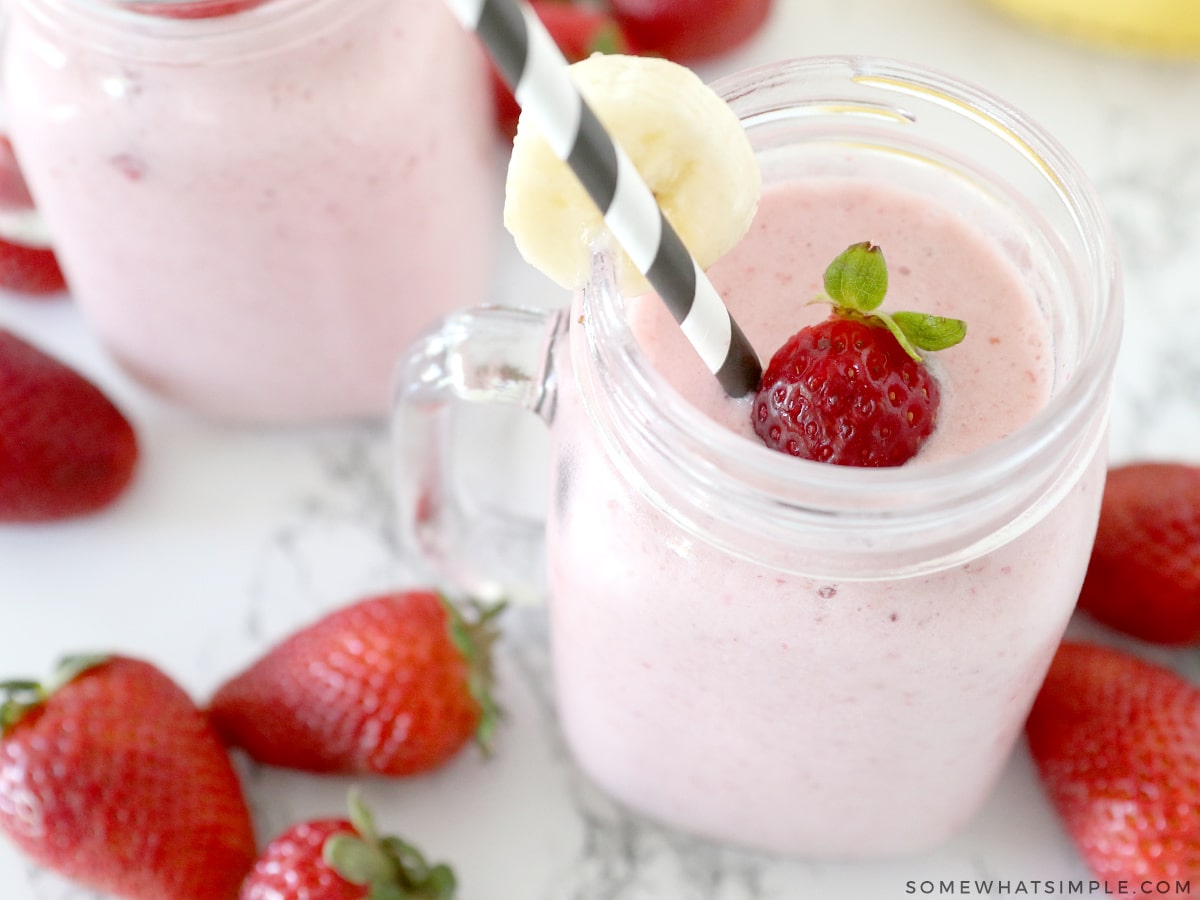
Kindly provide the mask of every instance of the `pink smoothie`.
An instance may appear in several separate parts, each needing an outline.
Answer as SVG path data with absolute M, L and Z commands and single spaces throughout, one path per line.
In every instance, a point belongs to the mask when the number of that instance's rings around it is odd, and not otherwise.
M 957 347 L 926 356 L 942 390 L 938 426 L 916 459 L 926 461 L 956 457 L 992 443 L 1020 427 L 1048 401 L 1053 375 L 1048 323 L 1019 275 L 984 235 L 970 227 L 958 214 L 912 193 L 847 178 L 793 183 L 767 191 L 748 237 L 709 271 L 710 277 L 765 364 L 789 335 L 828 316 L 829 306 L 807 302 L 823 294 L 822 277 L 827 264 L 850 244 L 867 239 L 881 247 L 888 264 L 889 286 L 883 311 L 911 310 L 966 319 L 969 337 Z M 631 302 L 631 322 L 642 348 L 685 399 L 731 429 L 757 442 L 750 418 L 750 399 L 730 402 L 704 368 L 662 303 L 652 295 Z
M 438 0 L 273 0 L 245 13 L 206 20 L 176 20 L 126 13 L 98 17 L 76 0 L 10 0 L 13 15 L 4 77 L 12 138 L 39 208 L 48 222 L 73 294 L 102 341 L 130 372 L 168 397 L 211 414 L 239 419 L 292 422 L 384 415 L 389 405 L 391 372 L 399 352 L 426 325 L 451 310 L 483 301 L 489 278 L 498 184 L 483 53 Z
M 916 851 L 944 840 L 978 811 L 1014 745 L 1029 705 L 1069 617 L 1088 556 L 1103 476 L 1101 455 L 1050 513 L 1014 539 L 970 562 L 918 576 L 878 580 L 818 579 L 756 559 L 753 545 L 733 555 L 687 531 L 610 463 L 588 420 L 566 354 L 560 354 L 562 396 L 554 429 L 558 466 L 548 551 L 555 666 L 563 728 L 580 764 L 601 786 L 652 817 L 719 839 L 802 855 L 861 857 Z M 847 244 L 866 239 L 882 245 L 892 277 L 885 309 L 915 309 L 967 319 L 968 339 L 931 362 L 944 392 L 938 429 L 911 467 L 967 454 L 1020 428 L 1049 398 L 1053 376 L 1050 328 L 1019 272 L 965 219 L 924 197 L 851 178 L 791 182 L 768 189 L 750 235 L 711 271 L 713 280 L 764 360 L 797 328 L 828 313 L 803 304 L 820 292 L 823 269 Z M 725 399 L 654 297 L 631 302 L 630 321 L 644 352 L 687 401 L 747 438 L 746 453 L 768 453 L 751 431 L 748 402 Z

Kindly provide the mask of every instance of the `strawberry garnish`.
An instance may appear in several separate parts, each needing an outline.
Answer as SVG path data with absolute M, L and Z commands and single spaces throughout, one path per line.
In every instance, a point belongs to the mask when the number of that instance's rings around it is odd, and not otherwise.
M 0 239 L 0 289 L 31 295 L 42 295 L 60 292 L 66 289 L 65 280 L 53 250 L 47 247 L 36 247 Z
M 206 719 L 180 687 L 149 663 L 122 657 L 79 657 L 63 662 L 50 683 L 10 682 L 0 685 L 0 830 L 34 861 L 86 886 L 133 900 L 233 900 L 256 855 L 249 814 L 228 756 Z
M 408 775 L 433 769 L 450 759 L 473 735 L 486 751 L 499 714 L 490 694 L 490 647 L 496 636 L 493 620 L 500 607 L 481 610 L 475 621 L 469 621 L 441 596 L 427 591 L 411 591 L 366 599 L 333 613 L 290 636 L 217 691 L 210 708 L 211 719 L 225 740 L 266 764 L 308 771 Z
M 620 26 L 608 15 L 600 11 L 555 0 L 532 0 L 530 5 L 545 26 L 568 62 L 583 60 L 594 53 L 627 54 L 636 52 Z M 494 66 L 490 69 L 497 123 L 502 133 L 510 138 L 515 135 L 520 112 L 520 106 Z
M 832 304 L 832 317 L 797 332 L 775 353 L 765 371 L 753 404 L 753 426 L 765 445 L 797 457 L 841 465 L 875 467 L 900 465 L 912 458 L 935 427 L 940 395 L 937 384 L 916 350 L 941 350 L 959 343 L 967 327 L 960 320 L 909 312 L 885 313 L 878 310 L 887 290 L 887 270 L 881 249 L 868 243 L 853 244 L 830 264 L 823 278 L 827 295 L 818 301 Z
M 1105 882 L 1106 893 L 1118 891 L 1123 880 L 1126 896 L 1160 895 L 1153 887 L 1160 882 L 1196 882 L 1200 877 L 1200 690 L 1173 672 L 1113 649 L 1082 643 L 1064 643 L 1059 649 L 1026 724 L 1030 750 L 1047 792 L 1066 829 L 1094 873 Z
M 1106 482 L 1095 544 L 1079 600 L 1079 607 L 1103 623 L 1147 641 L 1171 645 L 1200 644 L 1200 467 L 1182 464 L 1144 463 L 1112 468 Z
M 762 28 L 770 12 L 771 0 L 611 0 L 610 6 L 614 17 L 625 31 L 645 52 L 663 56 L 678 62 L 687 62 L 709 57 L 729 51 L 747 41 Z
M 94 512 L 113 502 L 130 482 L 138 456 L 137 440 L 131 425 L 103 393 L 77 373 L 11 333 L 0 330 L 0 522 L 31 522 L 55 520 Z
M 311 820 L 294 825 L 270 843 L 246 879 L 239 900 L 387 900 L 453 900 L 457 884 L 452 870 L 444 864 L 429 865 L 417 848 L 399 838 L 378 836 L 372 817 L 355 792 L 350 793 L 350 818 Z

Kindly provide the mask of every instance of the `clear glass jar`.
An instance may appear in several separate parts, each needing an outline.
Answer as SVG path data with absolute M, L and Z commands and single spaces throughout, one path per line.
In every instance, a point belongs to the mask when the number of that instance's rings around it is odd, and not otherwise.
M 39 209 L 47 221 L 73 295 L 102 342 L 131 374 L 173 400 L 217 416 L 259 421 L 302 422 L 385 415 L 397 352 L 440 315 L 484 300 L 489 281 L 500 181 L 483 54 L 438 0 L 269 0 L 231 14 L 187 19 L 162 12 L 181 5 L 167 0 L 8 0 L 10 19 L 5 49 L 4 89 L 12 140 Z
M 509 592 L 515 583 L 490 561 L 534 559 L 543 536 L 527 524 L 482 514 L 458 493 L 440 441 L 461 400 L 512 403 L 535 411 L 550 425 L 552 498 L 544 540 L 557 697 L 563 730 L 581 767 L 615 796 L 653 817 L 718 839 L 794 854 L 849 857 L 909 853 L 941 842 L 976 813 L 1001 770 L 1072 611 L 1090 551 L 1104 479 L 1107 409 L 1120 328 L 1121 286 L 1111 238 L 1091 186 L 1058 146 L 1019 113 L 978 89 L 914 66 L 859 57 L 786 62 L 733 76 L 715 85 L 740 116 L 759 157 L 766 186 L 798 178 L 867 177 L 936 197 L 982 229 L 1036 297 L 1054 350 L 1050 400 L 1022 429 L 965 456 L 888 469 L 845 468 L 800 460 L 752 444 L 688 406 L 650 363 L 634 335 L 604 253 L 570 314 L 481 309 L 452 318 L 409 352 L 400 371 L 396 411 L 401 516 L 406 538 L 449 586 L 479 594 Z

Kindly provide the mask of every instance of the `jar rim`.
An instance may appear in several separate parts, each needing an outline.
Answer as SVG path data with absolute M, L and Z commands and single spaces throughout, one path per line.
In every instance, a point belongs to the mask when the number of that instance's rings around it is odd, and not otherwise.
M 330 27 L 341 18 L 350 15 L 353 5 L 340 0 L 245 0 L 245 7 L 220 15 L 198 16 L 160 14 L 155 10 L 176 7 L 221 6 L 234 0 L 10 0 L 24 6 L 36 20 L 51 27 L 70 15 L 72 24 L 81 23 L 85 28 L 75 39 L 97 48 L 106 48 L 122 41 L 122 55 L 171 64 L 189 61 L 182 53 L 204 53 L 210 45 L 235 48 L 228 55 L 235 57 L 258 56 L 282 50 L 294 44 L 300 35 L 311 36 L 311 28 Z M 136 49 L 128 44 L 130 40 L 139 41 Z
M 803 82 L 815 73 L 834 74 L 948 105 L 994 132 L 1010 136 L 1015 147 L 1046 175 L 1071 213 L 1089 258 L 1077 261 L 1096 311 L 1072 375 L 1028 422 L 1008 436 L 963 456 L 891 468 L 846 467 L 789 457 L 732 432 L 686 402 L 660 405 L 648 416 L 639 408 L 655 397 L 679 396 L 643 353 L 611 293 L 613 262 L 601 248 L 593 258 L 593 277 L 585 291 L 587 342 L 614 416 L 627 417 L 639 443 L 635 456 L 650 449 L 671 458 L 676 481 L 707 474 L 723 479 L 729 488 L 719 500 L 726 515 L 746 514 L 748 523 L 755 520 L 755 511 L 772 510 L 772 526 L 812 528 L 841 515 L 849 522 L 935 515 L 953 505 L 978 501 L 1010 480 L 1043 471 L 1084 430 L 1096 402 L 1106 400 L 1121 334 L 1121 281 L 1113 237 L 1094 188 L 1060 143 L 1021 112 L 975 85 L 928 68 L 891 59 L 859 56 L 824 56 L 782 61 L 745 70 L 715 81 L 712 87 L 732 104 L 765 86 Z M 624 385 L 612 374 L 618 370 L 628 376 Z

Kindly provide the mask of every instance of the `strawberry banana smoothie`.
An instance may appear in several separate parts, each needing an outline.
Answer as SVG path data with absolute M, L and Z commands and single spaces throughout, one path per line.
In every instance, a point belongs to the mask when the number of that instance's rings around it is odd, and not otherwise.
M 398 502 L 408 539 L 461 591 L 508 593 L 529 583 L 510 561 L 539 559 L 540 532 L 459 498 L 445 466 L 454 400 L 519 404 L 543 417 L 551 432 L 551 498 L 544 552 L 559 719 L 580 767 L 618 799 L 659 820 L 724 841 L 809 856 L 867 857 L 916 851 L 944 840 L 979 810 L 1011 750 L 1076 601 L 1095 529 L 1104 476 L 1104 439 L 1122 302 L 1110 236 L 1091 187 L 1057 145 L 1002 102 L 954 79 L 894 61 L 858 58 L 799 59 L 741 73 L 712 86 L 728 105 L 700 103 L 702 86 L 659 64 L 593 56 L 589 98 L 609 119 L 660 202 L 768 368 L 755 398 L 729 399 L 660 302 L 602 241 L 577 258 L 597 231 L 593 210 L 541 155 L 535 138 L 517 134 L 504 216 L 521 252 L 547 274 L 579 287 L 570 313 L 489 308 L 454 316 L 404 357 L 397 400 Z M 892 336 L 897 332 L 927 357 L 921 364 Z M 835 320 L 829 304 L 807 304 L 824 292 L 840 307 Z
M 969 338 L 957 347 L 924 356 L 942 392 L 937 426 L 917 457 L 922 463 L 960 456 L 991 444 L 1022 426 L 1048 401 L 1054 376 L 1052 342 L 1048 321 L 1019 275 L 984 236 L 953 211 L 912 192 L 850 177 L 792 182 L 775 187 L 764 195 L 756 218 L 745 239 L 709 270 L 710 278 L 765 363 L 788 335 L 830 316 L 829 304 L 808 302 L 823 295 L 822 272 L 841 250 L 865 236 L 882 249 L 891 279 L 884 308 L 909 309 L 967 320 Z M 645 354 L 685 400 L 731 430 L 757 442 L 749 399 L 730 400 L 707 372 L 662 303 L 654 295 L 632 299 L 629 314 L 633 330 Z
M 975 814 L 1001 770 L 1071 612 L 1087 559 L 1103 480 L 1103 454 L 1095 454 L 1083 477 L 1050 514 L 1017 538 L 976 559 L 914 577 L 803 576 L 813 565 L 798 553 L 775 566 L 731 555 L 686 532 L 678 518 L 648 507 L 604 458 L 575 402 L 564 400 L 556 427 L 557 503 L 547 534 L 556 670 L 563 726 L 580 763 L 604 788 L 655 817 L 713 836 L 785 852 L 852 857 L 917 850 L 942 840 Z M 820 293 L 823 268 L 848 244 L 867 238 L 883 247 L 892 281 L 885 305 L 962 318 L 969 323 L 964 343 L 928 357 L 943 394 L 937 427 L 910 467 L 928 466 L 979 451 L 1019 429 L 1047 404 L 1055 377 L 1051 327 L 1023 278 L 986 237 L 953 211 L 921 195 L 849 177 L 785 182 L 767 191 L 748 236 L 709 272 L 734 316 L 765 359 L 793 332 L 830 314 L 828 305 L 805 303 Z M 740 436 L 746 460 L 820 467 L 766 450 L 752 430 L 750 400 L 726 398 L 655 296 L 628 303 L 630 327 L 650 364 L 680 393 L 660 402 L 690 404 Z M 884 553 L 888 538 L 863 534 L 858 537 Z
M 173 4 L 193 12 L 159 13 L 172 4 L 79 0 L 12 0 L 4 82 L 12 137 L 39 208 L 48 221 L 74 297 L 108 349 L 134 376 L 173 399 L 219 417 L 290 422 L 382 415 L 386 411 L 392 370 L 399 350 L 438 315 L 482 300 L 488 283 L 497 185 L 483 55 L 437 0 L 282 0 Z

